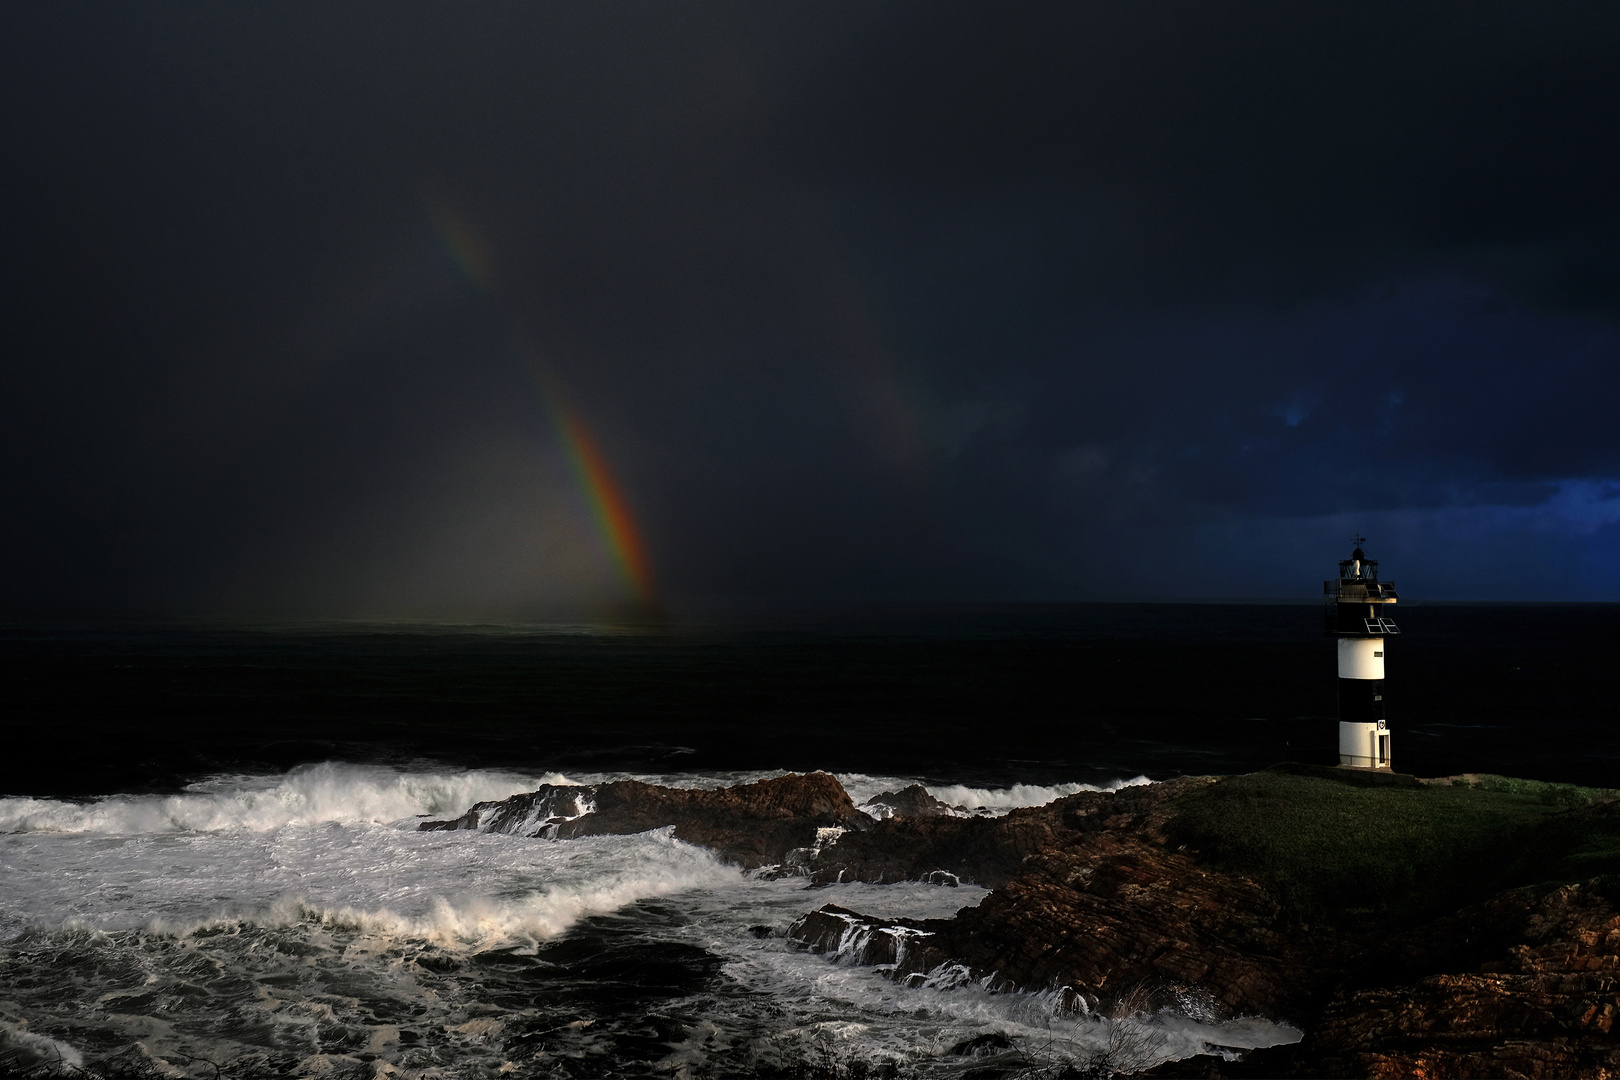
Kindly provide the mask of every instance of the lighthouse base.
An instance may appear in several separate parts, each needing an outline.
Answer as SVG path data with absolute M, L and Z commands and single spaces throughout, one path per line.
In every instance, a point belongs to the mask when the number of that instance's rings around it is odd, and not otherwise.
M 1390 750 L 1390 733 L 1383 723 L 1345 722 L 1341 721 L 1339 725 L 1339 753 L 1341 765 L 1362 768 L 1390 769 L 1391 765 Z

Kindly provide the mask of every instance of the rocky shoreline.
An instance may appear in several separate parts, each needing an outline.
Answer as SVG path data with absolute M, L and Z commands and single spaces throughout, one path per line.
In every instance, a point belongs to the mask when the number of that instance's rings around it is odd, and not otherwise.
M 829 904 L 806 913 L 787 932 L 800 947 L 883 968 L 894 979 L 915 984 L 945 972 L 1012 991 L 1067 987 L 1075 1006 L 1096 1010 L 1192 993 L 1222 1016 L 1260 1015 L 1302 1028 L 1302 1042 L 1231 1057 L 1210 1055 L 1170 1062 L 1150 1072 L 1159 1076 L 1598 1077 L 1620 1075 L 1620 891 L 1600 840 L 1620 834 L 1615 803 L 1605 797 L 1534 812 L 1535 835 L 1571 845 L 1568 865 L 1593 871 L 1581 880 L 1484 881 L 1479 897 L 1456 883 L 1446 894 L 1472 900 L 1444 912 L 1390 902 L 1384 916 L 1355 902 L 1304 904 L 1263 861 L 1244 873 L 1196 831 L 1233 795 L 1275 797 L 1265 779 L 1201 777 L 1071 796 L 997 817 L 967 815 L 917 788 L 877 796 L 863 811 L 828 774 L 814 773 L 707 791 L 662 788 L 629 780 L 590 787 L 554 787 L 473 808 L 456 820 L 424 823 L 422 829 L 472 828 L 562 839 L 673 826 L 676 838 L 707 847 L 746 868 L 805 875 L 811 882 L 968 881 L 993 889 L 979 905 L 938 920 L 877 919 Z M 1295 766 L 1280 791 L 1309 791 L 1311 813 L 1335 812 L 1363 777 Z M 1520 804 L 1481 796 L 1482 815 Z M 1442 790 L 1448 806 L 1465 796 Z

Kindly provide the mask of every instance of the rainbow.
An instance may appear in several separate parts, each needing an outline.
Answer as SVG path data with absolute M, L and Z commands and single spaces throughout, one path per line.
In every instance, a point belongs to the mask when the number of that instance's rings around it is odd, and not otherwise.
M 558 439 L 570 463 L 603 540 L 633 596 L 646 608 L 656 608 L 656 594 L 647 550 L 626 497 L 584 421 L 543 371 L 537 371 L 536 384 Z M 469 219 L 443 200 L 429 199 L 429 209 L 445 249 L 468 280 L 492 297 L 497 294 L 497 276 L 488 244 Z M 510 326 L 515 343 L 525 347 L 518 325 Z M 536 350 L 524 348 L 527 353 L 534 354 Z
M 627 582 L 643 605 L 652 606 L 655 602 L 649 561 L 645 547 L 621 488 L 615 481 L 595 441 L 581 421 L 552 393 L 550 402 L 555 424 L 580 484 L 591 506 L 599 526 Z

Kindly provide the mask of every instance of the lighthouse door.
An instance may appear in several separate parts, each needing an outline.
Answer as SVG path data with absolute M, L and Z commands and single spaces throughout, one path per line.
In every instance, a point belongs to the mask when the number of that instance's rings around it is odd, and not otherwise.
M 1389 741 L 1389 731 L 1376 731 L 1376 756 L 1375 761 L 1377 767 L 1389 767 L 1390 763 Z

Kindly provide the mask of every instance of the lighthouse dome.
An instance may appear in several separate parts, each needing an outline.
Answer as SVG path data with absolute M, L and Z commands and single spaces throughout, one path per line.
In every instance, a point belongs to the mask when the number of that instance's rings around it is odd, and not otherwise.
M 1351 555 L 1351 559 L 1360 560 L 1366 558 L 1364 551 L 1361 547 L 1357 546 L 1353 551 Z

